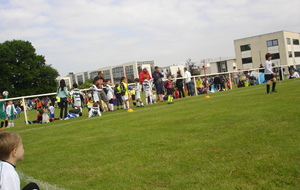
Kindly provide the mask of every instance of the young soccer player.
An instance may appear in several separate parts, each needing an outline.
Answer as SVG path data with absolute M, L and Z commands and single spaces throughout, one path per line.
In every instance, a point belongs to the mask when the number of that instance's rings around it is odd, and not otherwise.
M 135 97 L 137 105 L 137 107 L 142 107 L 144 106 L 142 101 L 141 99 L 140 90 L 141 92 L 140 86 L 140 82 L 138 78 L 137 77 L 134 81 L 135 85 L 134 87 L 135 93 Z
M 272 86 L 272 92 L 277 92 L 275 88 L 276 86 L 276 80 L 277 82 L 275 75 L 277 75 L 273 72 L 272 67 L 272 57 L 270 53 L 268 53 L 265 55 L 266 61 L 264 65 L 265 69 L 264 71 L 265 73 L 265 79 L 267 82 L 266 88 L 267 92 L 267 94 L 268 94 L 272 93 L 270 91 L 270 87 L 271 79 L 273 83 Z
M 116 95 L 117 103 L 117 109 L 120 109 L 120 105 L 122 110 L 123 108 L 122 109 L 123 103 L 121 91 L 119 85 L 120 84 L 116 84 L 114 90 L 114 94 Z
M 14 132 L 7 132 L 9 131 L 0 133 L 0 185 L 0 189 L 3 190 L 20 190 L 20 179 L 18 174 L 15 169 L 17 162 L 22 161 L 24 156 L 24 150 L 22 140 L 19 134 L 18 134 Z M 37 184 L 33 183 L 30 183 L 24 187 L 23 190 L 35 190 L 33 189 L 39 190 L 39 188 Z
M 99 84 L 98 80 L 94 80 L 93 82 L 93 86 L 89 89 L 91 89 L 94 102 L 94 103 L 98 103 L 96 104 L 100 105 L 100 99 L 98 94 L 99 94 L 98 92 L 102 91 L 102 89 L 98 89 L 97 86 Z
M 37 119 L 33 121 L 28 121 L 28 124 L 38 123 L 42 123 L 43 119 L 43 115 L 44 111 L 41 107 L 39 110 L 38 108 L 38 112 Z
M 97 115 L 101 116 L 100 107 L 99 109 L 99 104 L 95 103 L 94 103 L 92 108 L 91 108 L 89 112 L 89 117 L 88 115 L 89 118 L 94 116 L 98 116 Z
M 17 112 L 13 103 L 11 99 L 10 101 L 9 99 L 8 104 L 6 108 L 6 112 L 8 119 L 8 127 L 14 127 L 14 117 L 17 113 Z
M 109 111 L 113 112 L 114 110 L 113 98 L 114 96 L 114 91 L 111 86 L 111 81 L 109 79 L 105 79 L 107 80 L 104 80 L 104 86 L 102 87 L 106 88 L 106 94 L 109 101 Z
M 146 98 L 146 104 L 152 104 L 152 89 L 150 81 L 148 79 L 148 75 L 144 75 L 144 80 L 142 84 L 143 86 L 143 90 L 145 94 Z
M 49 108 L 50 114 L 50 118 L 55 118 L 55 109 L 52 102 L 51 101 Z
M 0 95 L 0 114 L 1 124 L 1 128 L 6 127 L 8 127 L 8 123 L 7 116 L 4 104 L 7 102 L 4 100 L 2 95 Z M 7 98 L 7 96 L 4 97 Z
M 126 77 L 121 77 L 121 79 L 119 87 L 118 87 L 121 92 L 123 103 L 124 109 L 130 109 L 129 100 L 128 86 L 126 82 L 124 81 L 126 81 Z
M 174 90 L 173 85 L 173 83 L 171 75 L 168 75 L 167 79 L 168 79 L 165 83 L 165 87 L 167 90 L 168 100 L 168 104 L 173 104 L 173 88 Z
M 70 95 L 74 96 L 73 97 L 74 107 L 76 109 L 80 109 L 81 114 L 82 112 L 82 102 L 83 104 L 82 100 L 84 100 L 84 95 L 85 97 L 84 92 L 83 94 L 79 88 L 78 90 L 78 86 L 75 82 L 73 85 L 73 89 L 71 90 Z

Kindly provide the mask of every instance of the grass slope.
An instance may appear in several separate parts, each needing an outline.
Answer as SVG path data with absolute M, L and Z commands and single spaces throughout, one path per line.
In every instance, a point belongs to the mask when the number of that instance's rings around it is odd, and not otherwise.
M 39 180 L 66 189 L 204 189 L 296 189 L 300 186 L 299 111 L 299 80 L 287 80 L 278 83 L 278 93 L 267 95 L 265 91 L 265 85 L 254 86 L 211 94 L 211 99 L 205 99 L 203 95 L 195 97 L 174 100 L 175 104 L 171 105 L 160 103 L 142 108 L 135 108 L 133 112 L 117 111 L 113 113 L 104 113 L 102 117 L 86 118 L 86 113 L 84 117 L 64 121 L 56 121 L 49 124 L 25 126 L 20 119 L 15 122 L 21 127 L 9 129 L 20 133 L 24 141 L 25 149 L 25 160 L 19 163 L 16 169 Z M 30 117 L 34 119 L 35 111 L 30 111 Z

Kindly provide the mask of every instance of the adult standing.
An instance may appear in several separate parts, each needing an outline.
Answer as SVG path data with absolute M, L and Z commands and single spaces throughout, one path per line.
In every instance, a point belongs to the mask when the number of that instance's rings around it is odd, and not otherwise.
M 188 96 L 192 96 L 194 95 L 193 82 L 191 79 L 191 74 L 188 70 L 186 66 L 184 69 L 184 73 L 185 83 L 187 87 L 188 91 Z
M 94 81 L 98 81 L 97 89 L 98 87 L 98 89 L 102 89 L 103 90 L 99 91 L 100 103 L 101 105 L 101 100 L 104 101 L 107 106 L 108 109 L 109 107 L 109 101 L 106 94 L 105 93 L 103 89 L 104 79 L 104 73 L 103 71 L 99 71 L 97 76 L 94 79 Z
M 150 81 L 152 79 L 148 71 L 147 70 L 146 66 L 145 68 L 142 68 L 144 69 L 140 72 L 139 77 L 140 83 L 142 84 L 145 79 L 145 75 L 146 75 L 149 77 L 146 79 Z
M 57 90 L 57 95 L 60 99 L 60 118 L 62 121 L 63 117 L 65 119 L 67 119 L 68 100 L 67 98 L 69 94 L 68 90 L 66 86 L 65 80 L 63 79 L 61 80 L 60 81 L 60 85 Z M 63 114 L 64 111 L 64 116 Z
M 153 73 L 152 72 L 153 81 L 155 85 L 157 94 L 159 98 L 159 101 L 162 102 L 163 102 L 163 96 L 164 92 L 163 87 L 163 83 L 162 79 L 164 76 L 160 71 L 157 65 L 156 67 L 155 65 L 154 69 L 155 69 Z
M 237 87 L 239 81 L 238 72 L 237 68 L 234 66 L 233 69 L 232 73 L 233 71 L 233 81 L 235 86 Z
M 276 80 L 277 82 L 275 75 L 275 73 L 273 73 L 272 66 L 272 60 L 271 62 L 272 57 L 270 53 L 267 53 L 265 56 L 266 60 L 264 65 L 265 69 L 265 80 L 267 81 L 266 90 L 267 90 L 267 94 L 270 94 L 270 87 L 271 79 L 273 83 L 272 86 L 272 92 L 277 92 L 275 88 L 276 88 Z
M 176 88 L 178 89 L 179 93 L 179 97 L 181 98 L 185 97 L 184 92 L 183 85 L 183 81 L 182 76 L 180 71 L 181 70 L 177 71 L 177 78 L 178 78 L 180 79 L 176 79 Z

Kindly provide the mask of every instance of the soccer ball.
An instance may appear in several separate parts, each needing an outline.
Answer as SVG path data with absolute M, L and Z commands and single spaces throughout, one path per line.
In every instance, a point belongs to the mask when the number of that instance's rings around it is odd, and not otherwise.
M 3 91 L 3 95 L 6 96 L 8 96 L 9 92 L 7 91 Z

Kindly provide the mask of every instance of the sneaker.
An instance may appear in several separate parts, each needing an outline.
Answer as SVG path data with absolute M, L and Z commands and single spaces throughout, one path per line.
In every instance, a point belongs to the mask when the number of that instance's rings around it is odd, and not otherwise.
M 273 90 L 271 91 L 275 93 L 278 91 L 275 89 Z
M 63 119 L 66 120 L 71 119 L 67 117 L 65 118 Z

